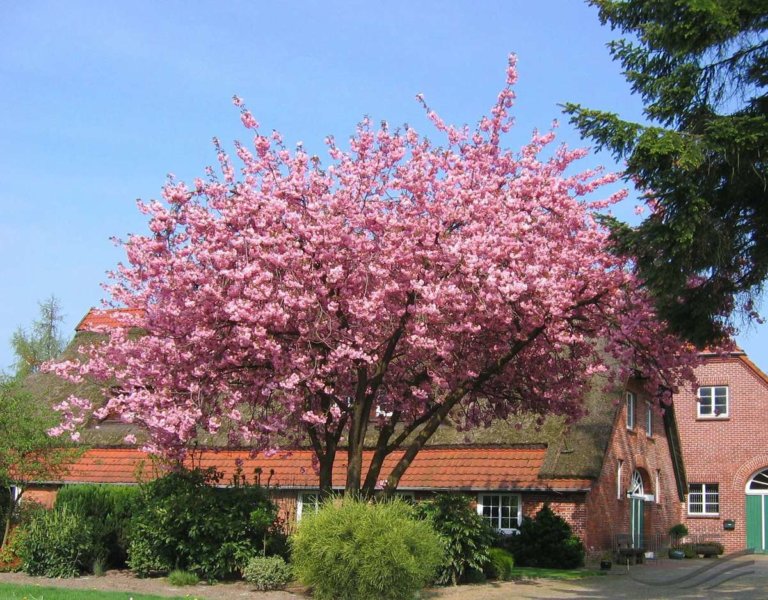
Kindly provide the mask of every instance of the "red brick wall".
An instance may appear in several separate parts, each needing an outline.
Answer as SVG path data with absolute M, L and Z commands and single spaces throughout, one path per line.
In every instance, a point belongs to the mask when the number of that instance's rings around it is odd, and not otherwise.
M 56 497 L 58 491 L 58 487 L 31 487 L 24 491 L 21 501 L 24 502 L 35 502 L 40 504 L 46 508 L 53 508 Z
M 630 534 L 630 501 L 626 496 L 634 470 L 639 470 L 643 478 L 645 494 L 657 494 L 657 472 L 660 491 L 659 502 L 644 502 L 644 536 L 649 540 L 658 538 L 665 543 L 669 528 L 680 521 L 680 508 L 672 462 L 660 412 L 654 409 L 651 438 L 646 435 L 646 401 L 638 392 L 636 404 L 636 422 L 633 431 L 626 428 L 626 405 L 623 398 L 605 456 L 600 476 L 588 496 L 586 506 L 586 535 L 584 539 L 588 552 L 612 549 L 616 534 Z M 617 474 L 619 460 L 623 461 L 621 481 L 621 498 L 618 497 Z
M 745 486 L 754 473 L 768 466 L 768 384 L 739 357 L 711 357 L 695 371 L 699 386 L 727 385 L 729 389 L 729 416 L 724 419 L 698 419 L 696 389 L 685 390 L 675 397 L 676 414 L 682 443 L 688 483 L 717 483 L 719 487 L 720 514 L 716 517 L 687 516 L 687 507 L 683 505 L 684 520 L 691 534 L 708 535 L 721 541 L 729 552 L 744 549 L 746 545 Z M 736 523 L 735 531 L 723 531 L 724 519 L 734 519 Z
M 571 526 L 574 533 L 584 541 L 587 535 L 587 511 L 586 494 L 551 494 L 522 494 L 523 516 L 533 518 L 546 502 L 554 512 L 566 520 Z

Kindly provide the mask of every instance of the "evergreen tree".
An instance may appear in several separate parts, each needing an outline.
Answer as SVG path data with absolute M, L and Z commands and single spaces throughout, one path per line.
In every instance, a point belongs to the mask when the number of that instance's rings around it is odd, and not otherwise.
M 632 123 L 613 113 L 567 104 L 565 109 L 582 134 L 626 162 L 626 178 L 644 190 L 651 213 L 638 227 L 631 227 L 614 219 L 610 221 L 617 251 L 634 257 L 637 270 L 654 294 L 659 311 L 677 331 L 701 346 L 731 332 L 734 313 L 757 317 L 754 306 L 768 274 L 768 182 L 765 159 L 768 143 L 768 125 L 766 92 L 768 57 L 768 0 L 588 0 L 599 9 L 600 20 L 629 37 L 609 43 L 612 56 L 621 63 L 634 92 L 641 95 L 650 124 Z
M 64 349 L 67 343 L 65 337 L 61 335 L 60 328 L 63 318 L 59 301 L 53 294 L 48 300 L 39 303 L 40 313 L 39 318 L 33 322 L 30 332 L 20 327 L 16 331 L 12 337 L 11 343 L 17 359 L 15 365 L 15 375 L 20 378 L 37 371 L 42 363 L 57 357 Z

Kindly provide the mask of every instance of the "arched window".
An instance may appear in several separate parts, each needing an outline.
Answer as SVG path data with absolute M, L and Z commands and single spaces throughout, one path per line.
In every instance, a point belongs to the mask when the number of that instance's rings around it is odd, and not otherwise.
M 764 469 L 753 476 L 748 483 L 746 491 L 749 493 L 768 493 L 768 469 Z

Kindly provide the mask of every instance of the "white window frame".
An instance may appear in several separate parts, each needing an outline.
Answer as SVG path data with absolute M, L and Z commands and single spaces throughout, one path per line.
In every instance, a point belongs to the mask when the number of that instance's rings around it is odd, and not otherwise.
M 636 407 L 637 403 L 637 397 L 635 393 L 627 390 L 626 395 L 626 426 L 628 430 L 634 430 L 635 428 Z
M 296 517 L 296 522 L 299 522 L 305 511 L 311 509 L 312 513 L 316 513 L 319 508 L 321 503 L 319 490 L 314 491 L 308 490 L 307 491 L 299 492 L 297 500 Z
M 719 494 L 719 484 L 715 483 L 690 483 L 687 498 L 687 511 L 689 516 L 719 516 L 720 513 L 719 508 L 720 503 Z M 695 502 L 701 505 L 702 511 L 693 511 L 691 507 L 692 505 L 692 496 L 701 496 L 701 502 Z M 707 495 L 711 496 L 714 495 L 716 499 L 716 511 L 708 510 L 713 504 L 711 501 L 707 502 Z M 701 491 L 697 490 L 701 487 Z M 696 486 L 696 491 L 693 490 Z
M 711 386 L 700 386 L 697 391 L 697 417 L 701 419 L 723 419 L 729 417 L 730 409 L 730 397 L 729 386 L 725 385 L 713 385 Z M 718 413 L 715 412 L 716 408 L 717 389 L 725 389 L 725 411 Z M 702 413 L 703 400 L 707 400 L 707 405 L 711 412 L 707 413 Z M 707 391 L 706 398 L 702 393 L 705 389 Z
M 621 500 L 623 498 L 622 487 L 623 470 L 624 462 L 623 460 L 618 460 L 616 481 L 617 485 L 617 499 Z
M 477 499 L 477 513 L 489 522 L 493 528 L 495 530 L 505 534 L 511 534 L 518 533 L 520 525 L 522 522 L 522 499 L 520 494 L 500 493 L 489 492 L 487 493 L 479 493 Z M 500 505 L 503 500 L 514 498 L 517 506 L 517 511 L 515 515 L 510 516 L 516 520 L 517 527 L 505 528 L 500 527 L 501 519 L 501 511 L 499 511 L 499 516 L 495 519 L 483 513 L 485 508 L 484 501 L 489 498 L 498 498 Z
M 661 471 L 657 469 L 655 476 L 655 504 L 661 504 Z
M 646 433 L 647 437 L 653 437 L 653 406 L 651 402 L 646 402 Z

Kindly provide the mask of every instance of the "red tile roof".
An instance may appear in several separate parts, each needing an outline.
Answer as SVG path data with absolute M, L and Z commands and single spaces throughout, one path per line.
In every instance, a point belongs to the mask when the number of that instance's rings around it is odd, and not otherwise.
M 76 331 L 104 331 L 105 329 L 123 327 L 130 324 L 132 318 L 141 316 L 144 313 L 142 309 L 123 308 L 113 309 L 99 309 L 91 308 L 85 316 L 76 327 Z
M 465 447 L 461 448 L 426 448 L 419 453 L 401 480 L 399 489 L 422 490 L 543 490 L 576 491 L 589 489 L 592 482 L 588 479 L 544 479 L 538 477 L 546 452 L 545 448 L 530 448 Z M 281 452 L 270 457 L 260 455 L 250 459 L 248 452 L 231 450 L 207 451 L 196 453 L 192 462 L 199 467 L 215 467 L 224 474 L 223 482 L 229 482 L 235 472 L 237 459 L 243 460 L 243 472 L 250 482 L 254 479 L 254 469 L 261 468 L 261 483 L 283 488 L 308 489 L 318 488 L 318 478 L 312 468 L 312 453 L 308 450 Z M 155 465 L 149 455 L 137 449 L 119 448 L 97 448 L 87 450 L 71 466 L 59 482 L 130 483 L 155 478 L 163 468 Z M 334 487 L 343 489 L 347 457 L 340 454 L 336 461 L 334 473 Z M 403 452 L 394 452 L 385 462 L 381 477 L 387 476 Z M 370 460 L 372 453 L 366 452 L 363 459 L 367 464 Z

